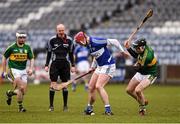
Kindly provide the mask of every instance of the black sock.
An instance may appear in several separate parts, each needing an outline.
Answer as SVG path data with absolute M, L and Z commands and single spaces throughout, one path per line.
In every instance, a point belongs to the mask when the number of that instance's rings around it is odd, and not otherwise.
M 68 95 L 68 91 L 67 88 L 65 88 L 62 90 L 63 96 L 64 107 L 65 106 L 67 106 Z
M 18 94 L 13 91 L 13 90 L 9 90 L 8 95 L 11 96 L 16 95 Z
M 18 101 L 18 105 L 20 109 L 23 107 L 22 101 Z
M 54 91 L 50 89 L 49 92 L 49 96 L 50 106 L 53 106 L 54 99 L 55 91 Z
M 16 94 L 13 90 L 12 92 L 12 96 L 15 95 L 17 95 L 17 92 Z

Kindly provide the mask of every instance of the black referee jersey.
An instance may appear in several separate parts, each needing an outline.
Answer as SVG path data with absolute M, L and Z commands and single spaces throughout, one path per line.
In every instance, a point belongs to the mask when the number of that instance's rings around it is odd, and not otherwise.
M 74 58 L 73 56 L 74 46 L 72 38 L 66 35 L 65 34 L 65 38 L 61 39 L 63 38 L 58 37 L 58 35 L 55 35 L 57 36 L 53 36 L 48 42 L 47 45 L 46 49 L 47 47 L 47 55 L 46 62 L 45 66 L 48 66 L 51 59 L 52 57 L 52 62 L 54 61 L 63 60 L 67 60 L 67 56 L 69 55 L 69 59 L 71 63 L 72 66 L 74 66 Z

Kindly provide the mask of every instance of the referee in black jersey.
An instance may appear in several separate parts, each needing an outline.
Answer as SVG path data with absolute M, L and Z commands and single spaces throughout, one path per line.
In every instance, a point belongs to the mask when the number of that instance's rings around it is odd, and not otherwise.
M 51 58 L 52 60 L 52 62 L 50 68 L 49 74 L 51 82 L 50 86 L 49 95 L 50 106 L 49 107 L 49 111 L 53 111 L 54 109 L 54 108 L 53 104 L 55 91 L 52 89 L 53 85 L 56 85 L 58 78 L 59 75 L 62 82 L 62 83 L 67 82 L 69 79 L 70 81 L 70 69 L 71 71 L 71 72 L 75 72 L 74 61 L 73 53 L 74 47 L 73 43 L 72 38 L 66 35 L 65 32 L 65 26 L 62 24 L 58 24 L 56 28 L 56 32 L 57 34 L 51 38 L 47 44 L 47 55 L 45 67 L 45 71 L 49 72 L 48 71 L 49 69 L 49 65 Z M 67 103 L 68 97 L 68 92 L 67 88 L 65 88 L 62 90 L 64 106 L 63 107 L 63 111 L 67 111 L 68 109 Z M 71 63 L 71 66 L 67 59 L 67 55 L 69 55 L 69 59 Z

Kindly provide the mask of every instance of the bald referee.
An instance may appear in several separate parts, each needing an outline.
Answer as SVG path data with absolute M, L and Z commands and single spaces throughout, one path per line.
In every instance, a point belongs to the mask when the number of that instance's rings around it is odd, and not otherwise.
M 56 35 L 51 38 L 50 39 L 47 44 L 47 55 L 45 67 L 45 71 L 47 72 L 49 71 L 50 80 L 51 80 L 49 92 L 49 100 L 50 104 L 49 107 L 49 111 L 54 111 L 54 104 L 53 106 L 55 92 L 53 88 L 52 89 L 53 85 L 56 85 L 58 78 L 58 76 L 61 80 L 61 83 L 67 82 L 70 78 L 70 69 L 71 71 L 71 72 L 75 72 L 73 52 L 74 48 L 73 42 L 71 37 L 67 36 L 65 33 L 65 26 L 62 24 L 58 24 L 56 28 Z M 63 94 L 63 103 L 64 103 L 63 107 L 63 111 L 67 111 L 68 109 L 67 103 L 68 99 L 68 90 L 67 88 L 63 88 L 62 92 Z M 67 58 L 68 54 L 69 56 L 70 64 L 69 62 L 67 59 Z M 49 66 L 50 60 L 52 60 L 50 67 Z

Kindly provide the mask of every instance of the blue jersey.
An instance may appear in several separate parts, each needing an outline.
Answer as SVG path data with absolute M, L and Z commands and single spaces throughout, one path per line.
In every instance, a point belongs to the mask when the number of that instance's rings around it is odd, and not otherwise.
M 107 47 L 107 39 L 105 38 L 100 38 L 90 37 L 90 41 L 87 47 L 89 50 L 91 55 L 96 58 L 96 59 L 98 66 L 108 65 L 115 64 L 115 61 Z
M 86 47 L 79 45 L 77 45 L 74 51 L 74 52 L 76 59 L 76 63 L 78 63 L 82 61 L 88 61 L 89 51 Z

